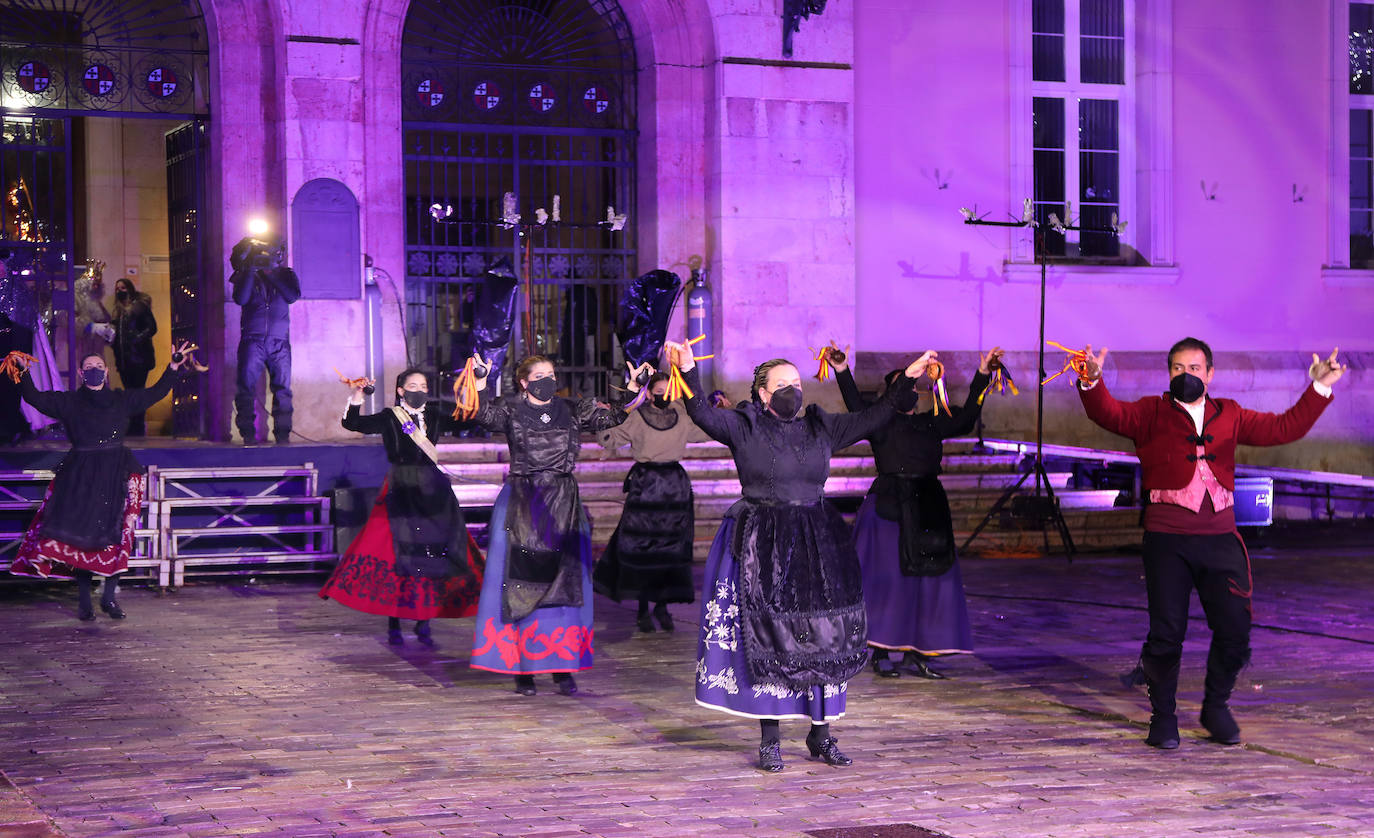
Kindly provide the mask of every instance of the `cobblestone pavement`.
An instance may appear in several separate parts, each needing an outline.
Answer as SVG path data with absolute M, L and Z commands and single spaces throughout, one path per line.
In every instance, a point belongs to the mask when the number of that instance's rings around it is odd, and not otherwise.
M 1195 620 L 1185 656 L 1181 701 L 1185 734 L 1180 750 L 1160 753 L 1143 745 L 1146 698 L 1117 680 L 1133 663 L 1146 627 L 1138 557 L 964 561 L 978 654 L 939 661 L 951 680 L 877 679 L 868 671 L 851 682 L 850 715 L 833 728 L 856 765 L 840 770 L 805 760 L 803 723 L 784 723 L 786 771 L 767 776 L 752 769 L 757 726 L 700 708 L 691 701 L 697 608 L 677 605 L 678 632 L 636 635 L 628 607 L 597 601 L 597 667 L 579 676 L 580 695 L 561 697 L 543 677 L 536 698 L 516 697 L 505 678 L 466 669 L 472 620 L 439 623 L 437 648 L 385 645 L 383 621 L 316 598 L 315 584 L 197 585 L 164 597 L 133 587 L 121 594 L 128 621 L 76 622 L 73 589 L 10 586 L 0 592 L 0 766 L 15 788 L 0 792 L 0 835 L 45 835 L 44 818 L 67 836 L 390 835 L 792 836 L 848 826 L 846 835 L 901 834 L 883 825 L 910 824 L 947 836 L 1374 836 L 1374 563 L 1367 549 L 1331 548 L 1257 551 L 1255 658 L 1234 701 L 1246 744 L 1227 748 L 1202 740 L 1195 724 L 1206 645 L 1205 623 Z

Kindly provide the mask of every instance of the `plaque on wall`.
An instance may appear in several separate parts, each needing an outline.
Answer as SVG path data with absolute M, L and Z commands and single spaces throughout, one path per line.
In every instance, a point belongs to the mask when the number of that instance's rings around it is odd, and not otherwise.
M 360 299 L 362 289 L 362 274 L 358 201 L 349 188 L 339 181 L 328 178 L 318 178 L 301 185 L 292 202 L 292 237 L 287 260 L 300 279 L 303 298 L 312 299 Z

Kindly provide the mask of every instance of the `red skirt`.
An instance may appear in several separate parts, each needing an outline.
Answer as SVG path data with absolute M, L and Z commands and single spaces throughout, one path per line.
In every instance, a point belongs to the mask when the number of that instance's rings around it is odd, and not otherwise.
M 481 587 L 481 551 L 469 532 L 467 536 L 467 563 L 475 572 L 466 575 L 437 579 L 398 572 L 391 528 L 384 497 L 379 497 L 364 527 L 338 562 L 333 573 L 319 593 L 320 598 L 331 599 L 360 612 L 382 616 L 420 620 L 435 618 L 459 618 L 475 615 Z
M 102 577 L 111 576 L 127 570 L 135 533 L 140 518 L 144 487 L 144 476 L 140 472 L 129 475 L 120 542 L 95 550 L 85 550 L 39 534 L 48 500 L 52 493 L 52 485 L 48 487 L 44 500 L 25 536 L 10 567 L 10 573 L 20 576 L 61 580 L 71 579 L 74 571 L 83 570 Z

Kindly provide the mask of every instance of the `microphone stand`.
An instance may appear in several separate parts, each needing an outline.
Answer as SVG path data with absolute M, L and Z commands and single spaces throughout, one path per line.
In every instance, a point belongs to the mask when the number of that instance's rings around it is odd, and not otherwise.
M 1031 218 L 1015 221 L 992 221 L 974 217 L 971 212 L 965 212 L 965 225 L 1028 228 L 1034 231 L 1035 256 L 1040 268 L 1039 285 L 1039 329 L 1036 422 L 1036 442 L 1030 468 L 1012 485 L 1005 490 L 961 546 L 960 552 L 965 551 L 992 520 L 1010 501 L 1012 517 L 1041 528 L 1047 553 L 1050 548 L 1047 526 L 1053 524 L 1063 544 L 1067 560 L 1072 561 L 1076 548 L 1045 469 L 1043 459 L 1043 431 L 1045 363 L 1045 329 L 1048 256 L 1044 226 Z M 1061 223 L 1054 219 L 1049 225 L 1059 233 L 1069 230 L 1118 234 L 1121 227 L 1118 223 L 1107 229 L 1088 228 Z M 1035 476 L 1035 491 L 1032 495 L 1017 496 L 1018 491 L 1031 475 Z

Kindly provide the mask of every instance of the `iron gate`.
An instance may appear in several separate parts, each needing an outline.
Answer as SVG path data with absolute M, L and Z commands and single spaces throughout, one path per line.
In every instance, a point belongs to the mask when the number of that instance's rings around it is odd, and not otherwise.
M 606 373 L 620 365 L 613 334 L 619 290 L 635 275 L 635 62 L 628 24 L 615 0 L 418 0 L 408 12 L 403 51 L 404 168 L 407 220 L 406 286 L 408 351 L 412 361 L 443 371 L 456 370 L 467 356 L 478 277 L 505 259 L 521 282 L 511 357 L 543 353 L 559 363 L 562 379 L 577 393 L 604 392 Z M 607 216 L 625 216 L 621 230 Z

